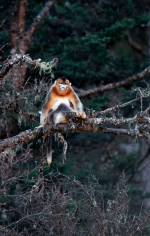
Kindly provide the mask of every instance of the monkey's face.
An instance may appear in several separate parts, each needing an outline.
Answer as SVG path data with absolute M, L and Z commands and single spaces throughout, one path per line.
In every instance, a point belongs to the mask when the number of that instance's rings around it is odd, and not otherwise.
M 61 82 L 60 81 L 59 86 L 60 90 L 64 91 L 65 90 L 67 89 L 68 85 L 68 84 Z
M 69 81 L 67 79 L 63 79 L 59 78 L 61 79 L 57 79 L 55 83 L 56 83 L 57 91 L 59 91 L 60 94 L 64 95 L 69 92 L 70 88 L 70 84 L 71 85 Z

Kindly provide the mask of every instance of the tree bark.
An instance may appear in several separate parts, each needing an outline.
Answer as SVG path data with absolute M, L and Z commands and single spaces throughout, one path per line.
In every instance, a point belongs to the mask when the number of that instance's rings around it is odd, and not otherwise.
M 144 125 L 138 127 L 138 128 L 134 129 L 114 128 L 110 128 L 102 127 L 103 124 L 112 124 L 117 126 L 119 123 L 117 118 L 117 122 L 116 122 L 110 118 L 105 119 L 107 120 L 102 119 L 100 120 L 96 118 L 89 118 L 84 121 L 85 120 L 83 120 L 79 122 L 78 121 L 73 124 L 72 124 L 70 128 L 67 123 L 67 125 L 63 124 L 59 124 L 56 126 L 45 126 L 42 128 L 36 128 L 35 130 L 31 131 L 32 130 L 27 130 L 13 137 L 5 139 L 4 140 L 0 142 L 0 150 L 10 147 L 16 146 L 17 145 L 21 143 L 25 143 L 41 137 L 45 137 L 51 133 L 68 131 L 73 132 L 81 132 L 86 131 L 84 132 L 105 133 L 111 134 L 124 135 L 134 137 L 144 137 L 150 140 L 150 136 L 149 132 L 144 131 L 148 127 Z M 124 118 L 125 119 L 120 119 L 120 124 L 130 123 L 131 121 Z M 137 125 L 137 119 L 136 121 L 134 117 L 133 119 L 134 121 Z M 123 120 L 127 120 L 124 123 Z

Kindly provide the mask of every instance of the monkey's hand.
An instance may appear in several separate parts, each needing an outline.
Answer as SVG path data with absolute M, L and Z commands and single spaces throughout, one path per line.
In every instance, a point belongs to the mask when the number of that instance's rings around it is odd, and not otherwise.
M 86 119 L 86 115 L 85 112 L 83 112 L 79 114 L 76 114 L 76 117 L 79 118 Z

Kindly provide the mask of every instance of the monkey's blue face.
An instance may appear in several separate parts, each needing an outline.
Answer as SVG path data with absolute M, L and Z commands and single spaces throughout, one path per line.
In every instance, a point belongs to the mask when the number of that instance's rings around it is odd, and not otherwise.
M 61 90 L 63 91 L 67 89 L 68 85 L 66 84 L 61 82 L 60 84 L 59 82 L 59 86 L 60 90 Z

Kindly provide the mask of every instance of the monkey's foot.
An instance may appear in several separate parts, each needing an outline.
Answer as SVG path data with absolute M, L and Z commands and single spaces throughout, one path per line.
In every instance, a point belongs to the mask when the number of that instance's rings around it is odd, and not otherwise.
M 76 117 L 79 118 L 86 119 L 86 115 L 85 112 L 80 113 L 82 114 L 76 114 Z

